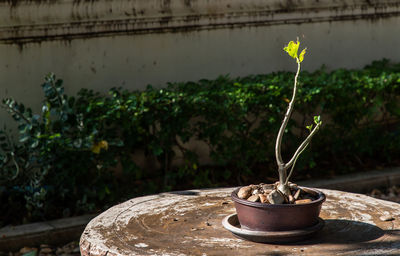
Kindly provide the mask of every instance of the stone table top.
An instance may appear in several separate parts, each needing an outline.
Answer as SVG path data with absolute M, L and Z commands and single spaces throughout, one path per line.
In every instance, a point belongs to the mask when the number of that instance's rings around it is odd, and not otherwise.
M 235 212 L 234 203 L 229 197 L 234 188 L 224 188 L 222 189 L 194 190 L 165 193 L 135 198 L 113 207 L 103 213 L 91 221 L 87 226 L 81 237 L 80 244 L 81 254 L 86 256 L 143 255 L 292 255 L 400 255 L 400 204 L 373 198 L 363 195 L 331 190 L 319 189 L 326 194 L 327 199 L 322 208 L 320 217 L 325 220 L 325 226 L 312 239 L 288 245 L 262 244 L 243 240 L 234 236 L 222 226 L 221 222 L 224 217 Z M 391 217 L 386 219 L 382 216 Z

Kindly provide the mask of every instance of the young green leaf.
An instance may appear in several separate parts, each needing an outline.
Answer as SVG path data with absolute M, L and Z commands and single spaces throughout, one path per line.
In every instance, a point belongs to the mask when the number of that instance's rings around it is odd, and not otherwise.
M 314 123 L 317 124 L 321 122 L 321 120 L 320 116 L 314 116 Z
M 300 64 L 304 59 L 304 56 L 306 52 L 307 47 L 306 49 L 305 47 L 305 49 L 303 49 L 299 56 L 299 60 Z
M 286 51 L 291 57 L 295 59 L 298 58 L 298 51 L 300 43 L 298 40 L 296 44 L 294 41 L 290 41 L 288 45 L 285 48 L 284 46 L 284 51 Z
M 311 124 L 305 127 L 311 132 L 313 127 L 313 124 Z

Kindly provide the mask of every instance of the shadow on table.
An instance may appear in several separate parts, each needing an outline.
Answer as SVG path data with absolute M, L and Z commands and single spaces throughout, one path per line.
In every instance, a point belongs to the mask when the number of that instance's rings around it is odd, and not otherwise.
M 385 233 L 389 235 L 394 237 L 398 237 L 399 240 L 400 238 L 400 231 L 399 229 L 396 229 L 392 230 L 386 230 Z
M 315 244 L 327 243 L 332 244 L 354 244 L 366 242 L 378 239 L 389 232 L 382 229 L 374 225 L 368 223 L 356 221 L 337 219 L 331 220 L 325 220 L 325 225 L 323 229 L 316 234 L 314 238 L 310 240 L 297 243 L 296 244 L 310 245 Z
M 362 222 L 343 220 L 326 220 L 326 225 L 323 230 L 317 233 L 315 238 L 309 241 L 301 242 L 297 245 L 332 244 L 332 247 L 326 249 L 327 255 L 342 254 L 342 253 L 348 255 L 349 252 L 362 252 L 356 255 L 376 255 L 380 256 L 389 255 L 399 255 L 400 249 L 400 229 L 388 230 L 383 230 L 377 226 Z M 378 239 L 384 236 L 386 237 L 383 239 Z M 345 245 L 345 247 L 339 246 L 341 245 Z

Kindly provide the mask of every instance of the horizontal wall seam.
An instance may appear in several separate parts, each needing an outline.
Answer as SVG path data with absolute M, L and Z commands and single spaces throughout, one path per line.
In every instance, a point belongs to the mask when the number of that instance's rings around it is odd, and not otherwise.
M 354 7 L 349 11 L 340 10 L 341 14 L 334 12 L 330 9 L 329 13 L 323 9 L 318 9 L 318 12 L 314 9 L 303 10 L 295 13 L 281 12 L 273 13 L 269 11 L 248 12 L 236 13 L 191 15 L 175 16 L 167 16 L 143 18 L 129 18 L 129 19 L 89 21 L 49 24 L 12 26 L 6 26 L 0 27 L 0 43 L 9 44 L 61 40 L 121 35 L 160 33 L 183 32 L 252 26 L 265 26 L 293 24 L 344 21 L 365 19 L 370 20 L 400 16 L 400 8 L 393 8 L 390 12 L 386 9 L 379 11 L 379 8 L 359 9 L 355 12 Z

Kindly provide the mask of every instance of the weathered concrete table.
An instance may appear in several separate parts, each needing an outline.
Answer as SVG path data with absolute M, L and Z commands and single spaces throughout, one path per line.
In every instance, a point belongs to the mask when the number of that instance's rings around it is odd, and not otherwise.
M 323 205 L 321 216 L 325 221 L 325 226 L 314 238 L 294 244 L 284 245 L 261 244 L 239 239 L 223 228 L 221 222 L 224 217 L 235 212 L 234 205 L 230 198 L 230 194 L 233 188 L 198 190 L 175 192 L 136 198 L 111 208 L 94 219 L 89 223 L 81 237 L 80 246 L 82 255 L 211 255 L 400 255 L 400 204 L 376 199 L 363 195 L 330 190 L 322 190 L 327 196 L 327 200 Z M 381 216 L 393 216 L 393 220 L 382 220 Z

